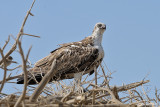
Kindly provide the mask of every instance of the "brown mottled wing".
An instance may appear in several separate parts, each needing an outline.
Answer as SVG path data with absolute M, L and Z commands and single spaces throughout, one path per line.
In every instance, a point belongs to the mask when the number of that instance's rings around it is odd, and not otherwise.
M 47 56 L 41 59 L 34 64 L 35 67 L 39 67 L 44 66 L 49 63 L 47 62 L 52 59 L 50 58 L 54 58 L 52 57 L 57 54 L 58 51 L 59 53 L 59 49 L 60 51 L 62 47 L 60 47 L 56 49 L 50 52 L 50 53 L 52 53 Z
M 47 70 L 49 70 L 52 63 L 55 58 L 57 60 L 57 64 L 61 66 L 58 66 L 58 71 L 57 75 L 64 74 L 80 72 L 86 69 L 86 70 L 89 69 L 89 65 L 90 67 L 97 58 L 98 56 L 98 49 L 93 47 L 84 47 L 76 45 L 69 45 L 65 47 L 62 47 L 56 50 L 48 56 L 40 60 L 35 64 L 35 68 L 41 68 L 42 72 L 48 72 L 45 70 L 46 71 L 42 71 L 47 68 Z M 38 72 L 39 70 L 34 69 L 37 70 L 34 72 Z
M 70 45 L 72 46 L 68 46 L 65 48 L 61 50 L 63 51 L 58 54 L 60 54 L 59 57 L 56 57 L 57 61 L 58 64 L 59 62 L 61 66 L 60 66 L 58 70 L 59 70 L 59 72 L 71 73 L 81 71 L 83 70 L 90 65 L 97 59 L 98 55 L 98 49 L 97 49 L 93 47 L 85 47 L 74 45 L 75 46 Z
M 37 67 L 43 66 L 43 65 L 47 64 L 48 61 L 51 55 L 51 54 L 43 58 L 36 62 L 34 66 Z
M 72 43 L 68 43 L 58 44 L 60 46 L 67 46 L 73 44 L 75 42 L 70 42 Z

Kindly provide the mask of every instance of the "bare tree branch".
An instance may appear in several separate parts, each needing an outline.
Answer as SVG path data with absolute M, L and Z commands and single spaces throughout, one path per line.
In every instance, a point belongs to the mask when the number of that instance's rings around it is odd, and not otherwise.
M 7 70 L 6 66 L 7 68 L 6 61 L 6 60 L 3 53 L 3 51 L 0 47 L 0 54 L 1 54 L 4 67 L 4 74 L 2 83 L 0 89 L 0 94 L 2 90 L 6 81 Z
M 55 59 L 52 63 L 51 70 L 45 75 L 40 83 L 34 92 L 31 96 L 29 100 L 32 102 L 36 101 L 38 97 L 39 96 L 46 85 L 52 77 L 57 71 L 56 72 L 57 63 L 56 65 L 56 61 Z
M 27 69 L 27 65 L 26 65 L 28 58 L 31 48 L 29 50 L 27 54 L 26 59 L 25 59 L 23 51 L 21 46 L 21 42 L 19 40 L 20 36 L 23 35 L 23 29 L 29 15 L 33 15 L 31 14 L 31 10 L 35 2 L 35 0 L 34 0 L 28 12 L 27 13 L 27 14 L 24 20 L 19 33 L 17 36 L 16 43 L 12 46 L 15 46 L 15 48 L 11 49 L 12 50 L 14 51 L 16 48 L 16 46 L 18 44 L 19 49 L 22 59 L 23 65 L 22 65 L 24 76 L 24 87 L 22 95 L 21 95 L 14 106 L 14 107 L 18 107 L 22 100 L 24 100 L 26 93 L 28 83 L 27 82 L 28 79 L 27 74 L 28 74 Z
M 23 35 L 26 35 L 39 38 L 41 37 L 39 36 L 29 34 L 23 33 Z
M 19 75 L 14 76 L 10 77 L 7 77 L 5 81 L 7 82 L 7 81 L 15 79 L 21 76 L 21 74 Z M 3 81 L 0 81 L 0 83 L 1 85 Z
M 12 71 L 18 68 L 21 68 L 22 66 L 23 65 L 19 65 L 11 69 L 7 69 L 7 71 Z
M 31 15 L 31 10 L 36 0 L 34 0 L 30 8 L 25 17 L 19 32 L 18 34 L 15 42 L 11 48 L 6 54 L 4 57 L 6 59 L 13 51 L 14 53 L 15 48 L 16 50 L 17 43 L 19 39 L 22 35 L 23 33 L 23 29 L 25 24 L 27 20 L 29 15 Z M 0 60 L 0 65 L 2 62 L 2 60 Z
M 160 97 L 159 97 L 157 88 L 155 86 L 155 93 L 156 99 L 159 103 L 160 100 Z
M 8 39 L 2 49 L 3 51 L 9 42 L 10 40 L 10 35 L 9 34 Z
M 117 87 L 117 92 L 125 91 L 130 89 L 135 88 L 141 85 L 149 82 L 149 80 L 145 80 L 147 81 L 142 81 L 129 84 L 122 86 Z M 111 95 L 113 93 L 110 93 L 110 90 L 109 92 L 107 91 L 104 95 L 100 96 L 102 97 Z M 89 90 L 92 91 L 102 91 L 104 88 L 103 89 L 98 88 L 98 89 Z M 113 87 L 114 88 L 110 88 L 111 91 L 115 88 Z M 92 86 L 94 86 L 96 85 L 91 83 Z M 109 90 L 106 89 L 106 87 L 105 90 Z M 114 97 L 114 96 L 113 95 L 113 97 Z M 98 98 L 99 98 L 99 97 L 98 96 Z
M 24 100 L 26 93 L 28 82 L 27 84 L 28 78 L 28 76 L 27 65 L 26 65 L 28 58 L 31 48 L 29 49 L 27 54 L 26 59 L 25 59 L 23 51 L 21 46 L 21 42 L 19 41 L 18 40 L 18 45 L 19 49 L 22 59 L 23 65 L 22 65 L 24 77 L 24 88 L 22 94 L 19 98 L 14 107 L 18 107 L 18 105 L 22 102 L 20 101 Z

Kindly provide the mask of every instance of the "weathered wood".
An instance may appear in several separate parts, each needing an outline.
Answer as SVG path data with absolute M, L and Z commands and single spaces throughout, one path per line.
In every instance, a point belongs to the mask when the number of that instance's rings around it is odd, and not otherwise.
M 47 105 L 43 104 L 45 105 L 35 104 L 25 104 L 26 107 L 38 107 L 36 106 L 41 107 L 137 107 L 137 105 L 123 104 L 108 104 L 94 105 L 77 105 L 69 104 L 71 105 L 65 104 L 45 104 Z M 16 102 L 9 102 L 8 104 L 4 103 L 0 103 L 0 107 L 7 107 L 8 106 L 13 107 L 15 103 Z M 22 104 L 20 104 L 19 107 L 22 107 Z M 147 106 L 150 107 L 152 106 Z
M 38 97 L 41 93 L 46 85 L 52 77 L 56 72 L 56 68 L 57 64 L 56 66 L 56 60 L 54 60 L 52 64 L 51 70 L 46 74 L 38 86 L 35 90 L 33 94 L 31 95 L 30 100 L 32 102 L 36 101 Z

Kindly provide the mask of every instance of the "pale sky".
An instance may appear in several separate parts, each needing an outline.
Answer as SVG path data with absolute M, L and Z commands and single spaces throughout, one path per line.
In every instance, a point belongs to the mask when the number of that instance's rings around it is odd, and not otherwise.
M 32 10 L 34 17 L 29 17 L 25 26 L 24 31 L 26 33 L 37 35 L 42 37 L 39 39 L 26 36 L 23 39 L 23 48 L 26 53 L 30 46 L 33 45 L 29 59 L 33 63 L 49 54 L 52 50 L 56 49 L 58 44 L 79 41 L 88 36 L 91 35 L 94 26 L 97 22 L 101 22 L 106 24 L 107 28 L 103 36 L 103 42 L 102 44 L 105 52 L 105 56 L 104 60 L 108 67 L 112 71 L 117 71 L 112 76 L 111 85 L 122 85 L 122 82 L 126 84 L 142 80 L 148 73 L 149 75 L 145 78 L 150 80 L 149 87 L 154 91 L 155 86 L 160 89 L 159 80 L 160 82 L 160 48 L 159 50 L 160 42 L 160 0 L 136 0 L 132 1 L 126 0 L 81 0 L 77 1 L 73 0 L 46 0 L 37 0 Z M 0 46 L 3 46 L 5 41 L 10 34 L 16 36 L 21 26 L 23 20 L 33 0 L 3 0 L 0 4 Z M 16 91 L 11 88 L 16 87 L 22 89 L 23 85 L 7 84 L 2 92 L 7 93 L 12 93 Z M 20 55 L 15 51 L 12 55 L 15 60 L 21 63 Z M 15 41 L 12 39 L 10 44 L 7 48 L 5 52 L 11 47 L 10 45 Z M 2 69 L 1 72 L 0 79 L 2 79 L 3 75 Z M 15 67 L 17 65 L 13 64 L 9 68 Z M 13 74 L 17 73 L 15 70 Z M 22 72 L 23 71 L 19 71 L 18 74 Z

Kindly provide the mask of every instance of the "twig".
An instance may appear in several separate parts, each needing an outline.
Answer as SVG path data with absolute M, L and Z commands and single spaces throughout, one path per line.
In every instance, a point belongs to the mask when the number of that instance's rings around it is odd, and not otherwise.
M 4 66 L 4 74 L 2 83 L 0 89 L 0 94 L 2 90 L 6 81 L 7 70 L 6 66 L 7 68 L 6 61 L 6 60 L 3 53 L 3 51 L 0 47 L 0 53 L 2 57 L 2 59 Z
M 139 92 L 136 90 L 131 90 L 134 92 L 138 95 L 142 102 L 144 100 L 141 96 Z M 136 98 L 133 98 L 138 101 L 140 101 Z
M 39 36 L 29 34 L 23 33 L 23 35 L 26 35 L 39 38 L 41 37 Z
M 107 82 L 108 88 L 109 86 L 109 81 L 107 79 L 104 69 L 100 63 L 101 70 L 102 68 L 103 75 L 105 79 L 106 84 Z
M 26 63 L 27 64 L 28 58 L 32 47 L 32 45 L 29 49 L 27 54 L 26 57 L 25 61 Z M 26 66 L 27 69 L 27 65 Z
M 134 101 L 132 100 L 133 98 L 131 90 L 128 90 L 130 102 L 131 103 Z
M 10 35 L 9 34 L 8 39 L 2 49 L 3 51 L 9 42 L 10 40 Z
M 27 13 L 25 18 L 22 24 L 20 31 L 17 36 L 16 42 L 13 46 L 11 50 L 6 54 L 6 56 L 10 54 L 16 49 L 16 45 L 18 44 L 19 48 L 19 50 L 21 54 L 23 65 L 22 66 L 24 73 L 24 87 L 22 95 L 20 96 L 14 107 L 18 107 L 18 106 L 25 97 L 27 88 L 27 83 L 28 85 L 27 81 L 28 77 L 27 79 L 27 66 L 26 65 L 28 58 L 31 48 L 29 50 L 27 54 L 26 59 L 25 59 L 23 51 L 21 46 L 21 42 L 19 40 L 20 37 L 23 33 L 23 29 L 29 15 L 33 15 L 31 14 L 31 10 L 35 2 L 35 0 L 34 0 L 28 12 Z
M 81 102 L 85 100 L 85 96 L 80 95 L 78 96 L 77 96 L 74 98 L 67 101 L 65 102 L 68 104 L 76 104 L 77 102 Z
M 64 96 L 61 100 L 61 102 L 64 102 L 73 92 L 71 90 L 71 92 Z
M 115 85 L 112 90 L 114 95 L 116 99 L 120 101 L 119 95 L 118 94 L 117 87 Z
M 33 94 L 31 96 L 29 100 L 32 102 L 36 101 L 38 97 L 39 96 L 46 85 L 50 80 L 52 77 L 57 71 L 56 72 L 56 68 L 58 65 L 56 63 L 56 59 L 52 62 L 51 69 L 43 78 L 38 86 L 35 90 Z
M 143 83 L 142 86 L 142 88 L 143 92 L 147 99 L 150 104 L 151 99 L 150 101 L 150 99 L 146 93 L 143 87 Z
M 98 69 L 94 68 L 95 74 L 95 86 L 97 86 L 97 70 Z M 93 91 L 93 92 L 92 96 L 93 94 L 92 105 L 96 104 L 95 103 L 95 91 Z M 93 87 L 96 88 L 98 87 Z
M 109 72 L 110 74 L 111 72 L 105 62 L 103 60 L 103 62 L 105 66 Z
M 95 91 L 93 91 L 92 96 L 93 96 L 92 101 L 92 105 L 96 104 L 95 103 Z
M 133 83 L 126 85 L 118 87 L 117 88 L 118 93 L 120 91 L 125 91 L 130 89 L 135 88 L 142 85 L 143 84 L 148 83 L 150 81 L 148 80 L 144 81 L 142 81 Z
M 145 81 L 137 82 L 126 85 L 117 87 L 117 92 L 125 91 L 130 89 L 135 88 L 141 85 L 149 82 L 149 80 L 147 80 Z M 102 97 L 110 95 L 110 93 L 108 93 L 108 90 L 104 95 L 100 96 Z M 89 91 L 96 91 L 94 90 L 98 91 L 102 91 L 102 89 L 98 88 L 99 89 L 94 89 Z M 90 84 L 94 86 L 96 84 L 92 84 L 92 83 Z M 110 88 L 110 90 L 113 90 L 113 88 Z M 105 87 L 105 89 L 106 89 L 106 88 Z
M 136 98 L 140 96 L 131 96 L 128 98 L 129 97 L 121 98 L 122 99 L 129 98 L 122 102 L 125 103 L 128 101 L 134 99 L 132 98 Z M 132 103 L 131 101 L 130 103 Z
M 157 88 L 155 86 L 155 94 L 156 98 L 158 101 L 159 102 L 160 101 L 160 97 L 159 97 Z
M 21 102 L 25 97 L 28 83 L 27 84 L 28 79 L 27 74 L 28 74 L 27 69 L 27 65 L 26 65 L 28 58 L 31 48 L 31 46 L 26 56 L 26 59 L 25 59 L 23 51 L 21 46 L 21 42 L 20 41 L 18 42 L 19 50 L 21 54 L 23 65 L 22 65 L 24 76 L 24 88 L 22 94 L 19 98 L 14 107 L 18 107 Z
M 112 99 L 112 101 L 113 101 L 119 104 L 124 104 L 122 103 L 118 100 L 116 98 L 112 91 L 107 87 L 103 88 L 104 87 L 99 87 L 98 89 L 94 89 L 97 90 L 106 91 L 111 95 Z M 94 91 L 95 90 L 93 90 L 93 91 Z
M 22 67 L 22 65 L 20 65 L 16 66 L 16 67 L 11 69 L 7 69 L 7 71 L 12 71 L 18 68 Z
M 22 74 L 11 77 L 6 78 L 5 82 L 6 81 L 7 83 L 7 81 L 15 79 L 21 76 L 21 75 Z M 3 81 L 0 81 L 0 83 L 1 85 Z
M 19 32 L 17 36 L 16 41 L 11 48 L 6 54 L 4 57 L 6 59 L 13 51 L 14 53 L 15 48 L 16 50 L 17 43 L 19 39 L 22 35 L 23 33 L 23 29 L 25 24 L 27 20 L 29 15 L 33 15 L 31 14 L 31 10 L 36 0 L 34 0 L 30 8 L 25 17 Z M 2 62 L 2 60 L 0 60 L 0 65 Z

